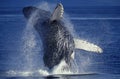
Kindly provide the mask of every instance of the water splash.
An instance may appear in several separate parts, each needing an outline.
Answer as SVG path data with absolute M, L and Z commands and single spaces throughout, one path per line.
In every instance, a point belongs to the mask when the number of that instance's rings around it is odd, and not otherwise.
M 33 24 L 35 20 L 33 21 L 33 18 L 30 18 L 23 33 L 23 38 L 22 36 L 23 44 L 23 50 L 22 48 L 23 52 L 23 55 L 25 59 L 26 63 L 26 65 L 29 65 L 27 66 L 29 67 L 25 66 L 23 67 L 28 67 L 26 68 L 24 69 L 31 70 L 34 68 L 35 62 L 34 58 L 36 57 L 34 56 L 38 54 L 37 50 L 38 51 L 42 51 L 38 49 L 36 49 L 36 47 L 39 48 L 41 47 L 37 45 L 37 43 L 34 29 L 32 25 L 32 22 Z

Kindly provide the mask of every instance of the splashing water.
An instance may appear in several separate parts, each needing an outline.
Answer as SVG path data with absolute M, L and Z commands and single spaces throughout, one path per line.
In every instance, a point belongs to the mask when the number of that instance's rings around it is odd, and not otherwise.
M 77 73 L 75 74 L 82 72 L 80 73 L 84 72 L 84 71 L 87 67 L 90 62 L 90 59 L 86 60 L 86 57 L 83 56 L 79 54 L 77 54 L 78 58 L 78 59 L 75 58 L 72 63 L 72 67 L 71 68 L 73 69 L 69 70 L 63 70 L 63 67 L 67 65 L 66 64 L 64 60 L 63 59 L 59 65 L 54 67 L 53 70 L 54 71 L 48 71 L 48 70 L 45 66 L 44 68 L 43 57 L 42 45 L 39 35 L 37 35 L 37 33 L 32 25 L 36 23 L 37 17 L 35 20 L 34 16 L 36 15 L 36 12 L 35 12 L 28 21 L 26 26 L 23 32 L 23 38 L 22 36 L 23 45 L 22 52 L 24 61 L 23 65 L 24 63 L 24 70 L 22 71 L 8 71 L 7 73 L 13 76 L 13 75 L 16 76 L 16 75 L 27 76 L 43 75 L 58 74 L 70 74 Z M 65 25 L 75 38 L 77 36 L 74 31 L 73 29 L 73 25 L 70 21 L 68 16 L 66 15 L 68 14 L 65 14 L 63 19 L 65 23 Z M 51 5 L 45 2 L 43 3 L 41 3 L 38 7 L 45 10 L 50 11 L 52 11 L 54 4 L 51 4 Z M 76 64 L 81 63 L 80 66 L 82 67 L 80 67 Z M 80 57 L 80 61 L 79 59 Z
M 32 17 L 29 19 L 25 29 L 23 33 L 24 33 L 23 36 L 23 43 L 24 41 L 23 48 L 23 55 L 25 58 L 27 66 L 28 65 L 30 65 L 26 68 L 25 69 L 29 70 L 33 70 L 37 67 L 34 66 L 38 64 L 37 63 L 36 61 L 38 61 L 34 58 L 38 56 L 36 55 L 39 55 L 38 51 L 41 51 L 41 46 L 36 44 L 40 42 L 38 41 L 36 41 L 36 36 L 35 31 L 32 25 L 32 24 L 36 22 L 36 20 L 33 20 L 34 14 L 33 17 Z

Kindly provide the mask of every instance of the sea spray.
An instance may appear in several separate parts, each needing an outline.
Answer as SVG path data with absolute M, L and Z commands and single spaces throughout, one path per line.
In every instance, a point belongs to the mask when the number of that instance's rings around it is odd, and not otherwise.
M 35 70 L 39 68 L 43 68 L 44 67 L 42 59 L 43 55 L 43 52 L 42 43 L 39 37 L 39 35 L 37 35 L 37 33 L 34 28 L 35 27 L 33 27 L 35 23 L 36 25 L 36 23 L 38 19 L 37 17 L 36 19 L 37 12 L 36 10 L 36 12 L 32 14 L 28 21 L 25 29 L 23 33 L 23 42 L 24 40 L 23 48 L 23 52 L 24 56 L 26 59 L 27 66 L 26 64 L 25 66 L 30 69 L 27 70 Z

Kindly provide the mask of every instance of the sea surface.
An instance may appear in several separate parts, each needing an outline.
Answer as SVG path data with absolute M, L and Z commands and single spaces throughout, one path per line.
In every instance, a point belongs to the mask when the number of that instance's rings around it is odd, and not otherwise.
M 103 49 L 103 53 L 102 54 L 98 54 L 91 52 L 87 52 L 82 50 L 77 52 L 75 56 L 76 56 L 76 62 L 78 63 L 77 67 L 79 70 L 80 74 L 74 75 L 60 75 L 58 76 L 54 75 L 54 78 L 69 79 L 98 79 L 119 79 L 120 77 L 120 7 L 115 6 L 107 7 L 98 7 L 93 6 L 89 7 L 63 7 L 65 8 L 65 12 L 68 16 L 70 21 L 73 25 L 75 32 L 76 35 L 81 39 L 86 40 L 99 46 Z M 31 75 L 24 76 L 22 72 L 28 71 L 32 72 L 41 69 L 40 56 L 41 56 L 39 52 L 41 52 L 41 50 L 39 50 L 39 41 L 37 36 L 38 35 L 34 36 L 34 30 L 30 30 L 27 28 L 27 21 L 24 17 L 22 13 L 22 8 L 24 7 L 14 7 L 12 8 L 6 7 L 2 8 L 0 8 L 0 79 L 46 79 L 53 78 L 52 76 L 48 77 L 42 76 L 38 76 L 38 72 L 36 77 L 35 75 L 34 77 L 35 73 L 31 76 Z M 81 56 L 77 57 L 79 52 Z M 81 73 L 85 73 L 82 76 Z M 93 73 L 98 73 L 96 74 L 91 74 Z M 26 31 L 28 32 L 26 34 L 25 30 Z M 26 42 L 28 42 L 27 44 L 26 46 Z M 90 72 L 89 73 L 89 74 L 86 73 Z

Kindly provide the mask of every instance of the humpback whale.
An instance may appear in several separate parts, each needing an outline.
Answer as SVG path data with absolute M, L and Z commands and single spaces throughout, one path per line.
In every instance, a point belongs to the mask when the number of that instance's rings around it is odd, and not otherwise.
M 71 60 L 74 59 L 74 53 L 75 49 L 80 49 L 88 51 L 97 52 L 101 53 L 102 51 L 102 49 L 98 46 L 88 42 L 78 39 L 74 38 L 74 37 L 71 33 L 65 26 L 65 24 L 62 19 L 63 17 L 64 9 L 62 4 L 60 3 L 59 3 L 54 10 L 52 14 L 50 11 L 43 10 L 39 8 L 31 6 L 25 7 L 23 9 L 23 13 L 26 18 L 29 19 L 34 15 L 33 19 L 35 20 L 35 23 L 33 23 L 33 26 L 37 32 L 40 36 L 43 44 L 43 48 L 44 52 L 43 57 L 44 65 L 50 69 L 51 69 L 55 66 L 59 64 L 63 59 L 69 67 L 71 64 Z

